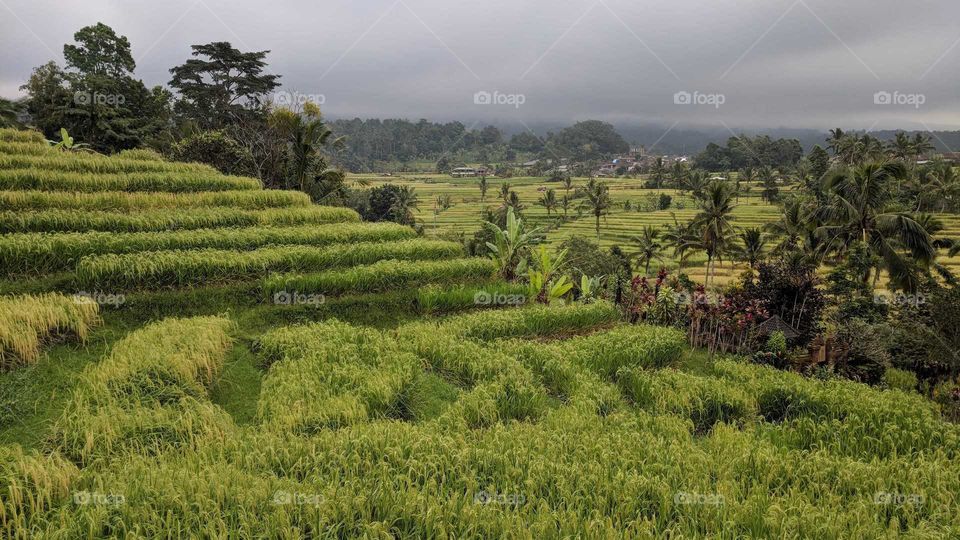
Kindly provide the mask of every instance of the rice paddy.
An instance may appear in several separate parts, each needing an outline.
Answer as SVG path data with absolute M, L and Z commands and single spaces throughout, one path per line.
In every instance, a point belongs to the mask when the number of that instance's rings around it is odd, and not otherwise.
M 687 348 L 685 333 L 672 328 L 625 324 L 619 308 L 606 302 L 530 305 L 525 287 L 497 281 L 492 260 L 465 257 L 461 244 L 440 236 L 426 218 L 427 239 L 397 224 L 360 223 L 354 212 L 309 205 L 299 196 L 268 193 L 246 180 L 232 181 L 201 166 L 172 164 L 146 152 L 107 158 L 48 152 L 34 133 L 0 130 L 0 209 L 6 229 L 0 236 L 0 406 L 0 419 L 0 538 L 952 538 L 960 536 L 960 427 L 942 420 L 935 405 L 918 394 L 804 377 L 731 358 L 707 358 Z M 438 216 L 436 227 L 466 231 L 466 217 L 479 202 L 459 203 Z M 36 164 L 46 183 L 4 184 L 5 172 L 22 170 L 26 160 Z M 615 212 L 609 219 L 611 243 L 615 222 L 660 218 L 660 212 Z M 578 218 L 549 232 L 552 243 L 593 223 Z M 737 215 L 745 221 L 767 219 L 765 206 L 752 203 Z M 29 296 L 8 294 L 25 283 L 44 292 Z M 128 189 L 147 176 L 152 190 Z M 520 181 L 521 189 L 536 193 L 537 183 Z M 532 208 L 534 222 L 548 221 Z M 625 186 L 617 197 L 636 194 Z

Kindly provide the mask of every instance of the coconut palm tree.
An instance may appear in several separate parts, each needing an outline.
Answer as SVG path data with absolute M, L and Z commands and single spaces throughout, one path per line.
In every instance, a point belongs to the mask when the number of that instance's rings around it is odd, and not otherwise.
M 841 147 L 843 142 L 847 137 L 846 133 L 840 128 L 836 128 L 829 131 L 830 137 L 826 140 L 828 144 L 827 148 L 833 151 L 835 155 L 839 155 L 841 151 Z
M 686 178 L 686 187 L 691 193 L 696 200 L 703 196 L 703 191 L 708 182 L 708 176 L 705 170 L 699 169 L 695 169 L 689 173 Z
M 735 206 L 734 190 L 728 182 L 716 180 L 706 186 L 703 196 L 700 200 L 700 211 L 694 218 L 692 224 L 697 234 L 696 239 L 692 246 L 705 252 L 708 258 L 705 285 L 709 285 L 713 272 L 715 260 L 722 260 L 723 255 L 728 251 L 731 240 L 734 236 L 733 218 L 732 213 Z
M 489 186 L 486 175 L 481 175 L 479 182 L 479 187 L 481 194 L 481 198 L 480 200 L 482 204 L 485 200 L 485 197 L 488 190 Z
M 679 190 L 683 190 L 686 186 L 686 180 L 689 170 L 685 163 L 681 161 L 675 161 L 671 169 L 671 176 L 674 187 Z
M 607 185 L 592 178 L 579 190 L 584 199 L 580 205 L 580 209 L 584 210 L 588 210 L 595 216 L 595 225 L 598 243 L 600 239 L 600 219 L 608 213 L 613 204 Z
M 548 189 L 544 194 L 538 201 L 538 204 L 546 209 L 549 218 L 551 213 L 558 205 L 558 201 L 556 197 L 556 193 L 554 189 Z
M 509 201 L 511 190 L 511 185 L 508 183 L 501 184 L 499 194 L 502 201 L 505 202 Z
M 742 246 L 737 246 L 734 252 L 741 262 L 747 263 L 751 269 L 755 269 L 757 264 L 764 258 L 764 250 L 766 243 L 760 228 L 747 228 L 740 232 L 739 237 L 742 243 Z
M 392 216 L 396 222 L 411 225 L 416 222 L 412 211 L 419 211 L 419 198 L 412 186 L 400 186 L 390 210 Z
M 566 174 L 562 176 L 562 184 L 564 188 L 566 195 L 569 195 L 570 191 L 575 187 L 573 178 L 570 174 Z
M 917 211 L 921 211 L 923 204 L 928 202 L 928 207 L 932 210 L 944 211 L 956 208 L 960 198 L 960 177 L 952 165 L 944 162 L 934 163 L 921 177 L 917 195 Z
M 888 272 L 892 286 L 913 292 L 919 284 L 919 271 L 929 268 L 936 255 L 932 237 L 913 213 L 888 210 L 890 185 L 908 175 L 903 163 L 871 163 L 835 171 L 825 182 L 829 200 L 816 211 L 823 223 L 816 232 L 825 240 L 827 250 L 841 256 L 848 246 L 857 241 L 863 242 L 871 253 L 878 257 L 879 265 L 872 274 L 875 283 L 883 269 Z M 870 280 L 870 272 L 863 279 Z
M 322 152 L 325 147 L 339 148 L 343 146 L 343 138 L 333 138 L 333 133 L 323 120 L 318 106 L 308 102 L 301 115 L 289 109 L 279 109 L 271 115 L 270 121 L 282 136 L 286 138 L 289 151 L 288 173 L 292 184 L 302 191 L 307 192 L 307 180 L 327 173 L 325 165 Z
M 691 247 L 695 243 L 696 239 L 693 229 L 689 223 L 681 225 L 678 221 L 675 214 L 671 211 L 671 216 L 673 220 L 673 225 L 666 225 L 663 236 L 664 246 L 673 249 L 673 256 L 679 258 L 679 271 L 683 271 L 686 258 Z
M 783 254 L 800 250 L 802 245 L 803 238 L 809 231 L 807 225 L 810 219 L 810 212 L 801 199 L 793 197 L 784 202 L 782 212 L 779 220 L 765 224 L 764 229 L 780 239 L 779 243 L 772 249 L 775 254 Z
M 637 255 L 638 263 L 644 265 L 645 276 L 649 274 L 649 266 L 652 260 L 656 259 L 662 260 L 661 253 L 664 246 L 660 243 L 659 236 L 659 231 L 653 225 L 648 225 L 644 227 L 640 236 L 633 236 L 632 241 L 637 245 L 638 251 Z
M 657 157 L 652 168 L 652 174 L 655 184 L 656 188 L 658 191 L 661 189 L 666 171 L 667 169 L 665 165 L 663 157 Z

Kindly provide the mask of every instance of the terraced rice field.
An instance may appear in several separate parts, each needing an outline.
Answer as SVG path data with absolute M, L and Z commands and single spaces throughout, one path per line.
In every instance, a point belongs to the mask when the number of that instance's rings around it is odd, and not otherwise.
M 547 216 L 545 209 L 536 203 L 546 189 L 556 189 L 558 199 L 565 193 L 562 184 L 546 182 L 541 178 L 487 179 L 490 185 L 485 202 L 481 204 L 477 178 L 452 178 L 447 175 L 419 175 L 385 177 L 370 175 L 354 175 L 370 182 L 372 186 L 393 183 L 414 187 L 419 197 L 421 211 L 415 215 L 429 235 L 472 234 L 480 227 L 479 217 L 485 207 L 496 208 L 499 204 L 498 192 L 502 183 L 509 183 L 526 207 L 524 214 L 533 226 L 547 227 L 556 221 Z M 697 213 L 695 203 L 690 196 L 670 189 L 657 190 L 643 189 L 643 178 L 604 180 L 609 186 L 614 208 L 601 222 L 600 247 L 607 248 L 617 245 L 632 257 L 638 251 L 631 239 L 641 233 L 645 225 L 659 226 L 672 225 L 674 217 L 681 223 L 688 221 Z M 760 227 L 779 218 L 781 209 L 760 199 L 760 184 L 753 184 L 749 193 L 741 198 L 734 212 L 735 225 L 741 228 Z M 567 215 L 572 219 L 550 230 L 547 235 L 548 245 L 555 245 L 572 236 L 580 236 L 596 241 L 595 220 L 588 212 L 577 218 L 576 200 Z M 736 280 L 747 266 L 726 259 L 717 264 L 712 282 L 723 284 Z M 691 253 L 684 262 L 684 270 L 692 279 L 703 282 L 706 276 L 706 256 L 702 253 Z M 943 237 L 960 238 L 960 214 L 941 214 L 940 218 L 944 223 Z M 659 193 L 671 195 L 674 205 L 671 209 L 660 211 L 636 209 L 641 204 L 648 204 Z M 670 250 L 664 250 L 661 261 L 651 263 L 651 274 L 662 266 L 672 271 L 679 269 L 680 263 Z M 444 195 L 450 196 L 455 206 L 436 215 L 433 210 L 435 198 Z M 939 261 L 960 275 L 960 256 L 946 259 L 945 254 Z M 623 202 L 631 202 L 632 210 L 624 210 Z M 574 182 L 580 186 L 588 180 L 581 177 Z
M 951 538 L 960 536 L 960 431 L 921 396 L 840 381 L 821 381 L 729 359 L 712 359 L 687 348 L 685 334 L 672 328 L 624 324 L 618 308 L 606 303 L 505 307 L 476 299 L 525 293 L 518 285 L 491 282 L 492 262 L 464 257 L 459 243 L 417 236 L 409 227 L 358 222 L 355 214 L 330 222 L 213 225 L 192 230 L 88 230 L 43 217 L 44 231 L 0 233 L 0 538 Z M 295 215 L 327 211 L 257 189 L 225 189 L 222 179 L 189 165 L 167 164 L 146 152 L 103 158 L 52 155 L 33 134 L 0 130 L 0 151 L 28 157 L 48 183 L 0 191 L 0 210 L 12 216 L 99 210 L 140 220 L 160 210 L 189 212 L 227 209 Z M 100 171 L 79 191 L 43 190 L 62 183 L 77 169 Z M 137 191 L 138 162 L 149 164 L 152 191 Z

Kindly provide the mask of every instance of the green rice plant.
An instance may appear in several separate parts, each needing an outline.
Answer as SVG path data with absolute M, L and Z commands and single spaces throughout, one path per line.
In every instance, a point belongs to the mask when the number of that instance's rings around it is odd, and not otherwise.
M 662 414 L 670 414 L 687 417 L 691 420 L 694 432 L 701 435 L 709 432 L 717 422 L 741 422 L 753 419 L 757 416 L 757 402 L 741 389 L 728 385 L 716 378 L 691 375 L 673 369 L 647 370 L 640 367 L 623 367 L 617 373 L 617 382 L 624 394 L 637 406 Z
M 0 529 L 3 533 L 3 537 L 12 539 L 29 538 L 28 524 L 34 516 L 42 514 L 62 502 L 69 497 L 71 488 L 79 475 L 78 468 L 55 453 L 48 455 L 25 451 L 18 445 L 2 445 L 0 449 Z
M 39 144 L 35 142 L 6 141 L 0 140 L 0 155 L 27 156 L 33 156 L 54 155 L 54 150 L 45 144 Z
M 617 371 L 625 367 L 660 368 L 677 362 L 685 348 L 686 340 L 685 334 L 678 330 L 665 327 L 624 325 L 607 331 L 588 336 L 575 338 L 563 343 L 568 356 L 572 360 L 589 367 L 608 379 L 613 378 Z
M 217 171 L 211 166 L 198 163 L 184 163 L 137 159 L 126 159 L 121 156 L 107 156 L 89 153 L 54 153 L 40 156 L 20 155 L 0 155 L 0 169 L 28 169 L 38 171 L 51 171 L 57 173 L 65 173 L 69 172 L 99 174 L 109 174 L 155 172 L 174 173 L 186 175 L 195 174 L 216 175 Z
M 118 157 L 119 159 L 134 160 L 159 161 L 165 161 L 164 157 L 159 153 L 150 149 L 128 149 L 119 152 Z
M 154 323 L 134 332 L 116 344 L 108 356 L 85 372 L 74 393 L 69 406 L 54 428 L 54 439 L 59 449 L 72 459 L 86 463 L 124 451 L 157 452 L 169 447 L 188 446 L 205 437 L 222 437 L 232 430 L 232 423 L 223 411 L 211 405 L 206 398 L 207 389 L 222 369 L 225 356 L 232 345 L 230 321 L 219 316 L 183 319 L 168 319 Z
M 259 210 L 271 208 L 306 207 L 312 204 L 308 195 L 302 192 L 278 190 L 246 190 L 182 193 L 152 192 L 92 192 L 0 191 L 0 210 L 15 211 L 34 211 L 54 209 L 123 212 L 135 212 L 157 209 L 184 209 L 214 207 L 229 207 L 248 210 Z
M 393 241 L 413 238 L 417 235 L 411 228 L 391 223 L 335 223 L 337 224 L 290 227 L 277 227 L 271 226 L 225 229 L 203 229 L 183 231 L 122 233 L 100 232 L 68 233 L 23 233 L 0 236 L 0 274 L 14 275 L 23 274 L 43 274 L 56 271 L 72 270 L 83 257 L 111 254 L 125 254 L 160 250 L 225 249 L 245 250 L 269 246 L 289 245 L 320 246 L 334 244 L 376 241 Z
M 245 227 L 267 225 L 284 226 L 349 222 L 359 221 L 358 215 L 351 209 L 339 207 L 314 206 L 299 208 L 282 208 L 262 210 L 243 210 L 227 208 L 206 208 L 191 210 L 152 210 L 133 214 L 113 212 L 93 212 L 81 210 L 48 210 L 33 212 L 0 212 L 0 233 L 41 232 L 84 232 L 89 231 L 134 232 L 180 230 L 229 227 Z
M 490 340 L 502 338 L 547 336 L 561 334 L 575 333 L 613 324 L 621 318 L 617 308 L 610 303 L 599 302 L 592 304 L 574 304 L 563 306 L 547 306 L 537 305 L 517 309 L 485 311 L 452 317 L 438 322 L 417 323 L 400 329 L 402 333 L 406 328 L 418 332 L 431 327 L 469 339 Z
M 419 367 L 419 361 L 414 355 L 402 352 L 394 341 L 384 336 L 378 331 L 353 327 L 335 321 L 309 326 L 300 336 L 309 335 L 312 340 L 297 347 L 284 351 L 282 359 L 272 364 L 270 372 L 263 382 L 258 410 L 261 420 L 276 428 L 297 433 L 310 433 L 325 429 L 333 429 L 365 421 L 375 417 L 397 417 L 403 414 L 403 395 L 412 384 Z M 292 333 L 288 331 L 275 338 L 269 335 L 262 338 L 263 347 L 275 355 L 279 343 L 289 343 Z
M 766 420 L 765 432 L 770 439 L 788 448 L 809 449 L 826 449 L 839 455 L 868 456 L 910 455 L 937 450 L 949 456 L 960 456 L 960 427 L 943 422 L 935 405 L 919 395 L 895 390 L 884 391 L 847 380 L 813 381 L 796 374 L 776 370 L 772 368 L 722 360 L 714 365 L 720 377 L 745 389 L 757 402 L 760 415 Z
M 427 260 L 455 257 L 462 253 L 462 247 L 459 243 L 418 239 L 412 239 L 394 242 L 364 242 L 316 247 L 306 246 L 286 246 L 266 247 L 250 251 L 231 251 L 207 249 L 184 251 L 164 251 L 88 257 L 81 260 L 77 267 L 76 274 L 78 286 L 107 290 L 193 285 L 254 279 L 270 272 L 287 272 L 341 268 L 373 263 L 382 259 Z
M 369 265 L 328 271 L 323 273 L 291 276 L 277 275 L 264 279 L 262 289 L 268 297 L 286 291 L 294 291 L 305 294 L 337 295 L 348 293 L 376 292 L 408 288 L 430 283 L 477 280 L 491 277 L 496 270 L 494 265 L 490 260 L 473 258 L 431 261 L 382 260 Z
M 46 138 L 41 132 L 34 130 L 20 130 L 12 128 L 0 128 L 0 141 L 5 142 L 14 142 L 31 143 L 41 145 L 46 145 Z
M 68 191 L 73 192 L 173 192 L 171 193 L 246 190 L 262 190 L 262 184 L 256 179 L 224 175 L 212 169 L 202 168 L 178 170 L 183 164 L 169 164 L 156 161 L 156 165 L 170 166 L 173 170 L 168 170 L 163 167 L 154 166 L 155 162 L 140 160 L 128 160 L 123 163 L 151 165 L 153 169 L 139 170 L 132 166 L 122 167 L 101 167 L 107 170 L 99 173 L 96 167 L 86 167 L 93 170 L 87 170 L 83 167 L 68 167 L 76 153 L 70 157 L 41 158 L 63 160 L 61 164 L 51 164 L 51 169 L 33 168 L 26 156 L 14 158 L 0 155 L 0 190 L 36 190 L 50 192 Z M 12 168 L 19 165 L 26 168 Z
M 418 292 L 416 307 L 421 314 L 443 314 L 477 308 L 501 308 L 505 305 L 515 306 L 525 304 L 527 287 L 521 284 L 503 283 L 488 283 L 479 285 L 467 285 L 463 284 L 452 287 L 448 286 L 433 285 L 421 288 Z M 495 301 L 503 299 L 503 302 Z
M 100 322 L 98 304 L 79 297 L 73 297 L 53 293 L 36 296 L 0 297 L 0 370 L 8 370 L 17 366 L 35 362 L 39 358 L 41 345 L 45 341 L 63 335 L 70 335 L 82 341 L 86 340 L 91 328 Z

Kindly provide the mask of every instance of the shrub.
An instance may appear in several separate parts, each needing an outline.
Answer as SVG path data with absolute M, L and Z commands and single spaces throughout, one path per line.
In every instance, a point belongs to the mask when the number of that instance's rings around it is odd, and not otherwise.
M 249 150 L 221 131 L 205 131 L 188 136 L 172 146 L 170 152 L 171 158 L 177 161 L 202 163 L 212 166 L 224 174 L 253 176 L 255 172 L 253 165 L 253 157 Z
M 909 392 L 916 392 L 918 387 L 918 378 L 911 372 L 894 368 L 889 368 L 884 372 L 883 381 L 888 388 Z

